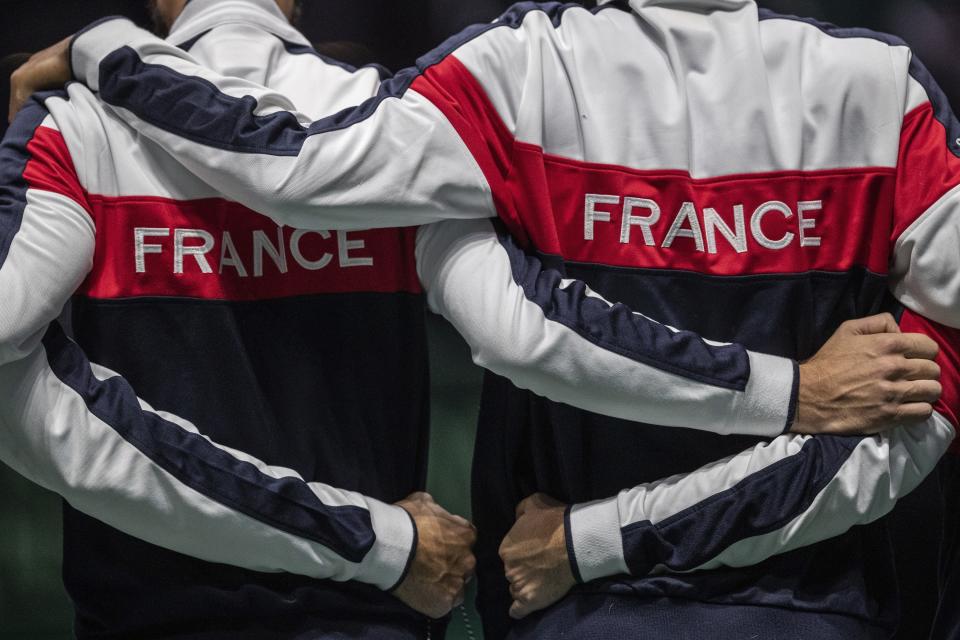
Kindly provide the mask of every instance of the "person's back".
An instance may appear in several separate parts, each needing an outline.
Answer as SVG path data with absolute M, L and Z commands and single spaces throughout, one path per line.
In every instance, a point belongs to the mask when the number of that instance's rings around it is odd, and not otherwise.
M 544 72 L 522 87 L 476 73 L 469 79 L 492 104 L 483 113 L 510 114 L 514 122 L 487 120 L 496 154 L 511 162 L 501 195 L 518 214 L 508 226 L 513 235 L 527 238 L 543 262 L 601 294 L 670 325 L 799 360 L 809 358 L 844 320 L 899 307 L 887 288 L 905 272 L 912 242 L 926 242 L 946 260 L 956 260 L 936 234 L 936 212 L 921 226 L 914 223 L 944 192 L 914 182 L 924 171 L 960 178 L 960 124 L 944 117 L 949 107 L 903 46 L 866 31 L 837 29 L 761 12 L 750 2 L 705 1 L 694 3 L 609 3 L 592 12 L 556 6 L 533 11 L 521 6 L 512 15 L 528 24 L 521 30 L 499 29 L 498 38 L 540 38 L 527 61 Z M 505 613 L 511 602 L 497 550 L 515 520 L 515 504 L 535 491 L 548 493 L 569 504 L 612 497 L 622 489 L 687 471 L 742 450 L 757 440 L 628 424 L 544 400 L 490 374 L 486 382 L 475 459 L 473 486 L 482 610 L 490 637 L 501 637 L 511 624 Z M 693 625 L 764 616 L 758 606 L 840 616 L 882 635 L 898 620 L 896 582 L 883 523 L 746 568 L 679 574 L 620 576 L 583 585 L 582 592 L 628 596 L 663 612 L 672 607 Z M 684 535 L 666 522 L 638 522 L 621 530 L 627 568 L 645 547 Z M 769 492 L 771 531 L 791 500 L 794 467 L 782 465 L 758 484 L 737 490 Z M 470 71 L 481 68 L 487 50 L 467 44 L 453 55 Z M 719 549 L 732 533 L 724 521 L 725 502 L 717 499 L 714 535 Z M 587 617 L 595 611 L 587 599 L 573 596 L 560 607 Z M 956 325 L 956 310 L 928 304 L 933 319 Z M 902 147 L 921 145 L 930 151 L 923 159 L 904 154 Z M 706 377 L 712 373 L 691 358 L 687 369 Z M 539 615 L 517 628 L 531 638 Z M 556 627 L 572 629 L 569 618 Z
M 423 300 L 413 260 L 414 229 L 325 233 L 281 228 L 267 218 L 226 200 L 183 172 L 153 144 L 104 113 L 90 93 L 75 85 L 66 100 L 46 100 L 70 150 L 97 235 L 93 268 L 72 302 L 75 339 L 91 360 L 124 374 L 138 394 L 153 405 L 202 426 L 204 436 L 270 463 L 295 470 L 302 477 L 393 503 L 425 485 L 429 412 Z M 291 575 L 262 573 L 202 561 L 139 541 L 65 505 L 64 528 L 64 580 L 77 611 L 76 632 L 79 637 L 285 637 L 319 629 L 352 633 L 379 627 L 414 638 L 425 635 L 428 621 L 385 591 L 356 582 L 338 583 Z M 320 62 L 312 70 L 308 43 L 286 23 L 272 2 L 197 2 L 183 13 L 171 37 L 207 63 L 228 73 L 244 73 L 295 92 L 304 86 L 297 78 L 349 72 Z M 301 109 L 325 112 L 336 99 L 351 104 L 351 95 L 326 96 L 304 92 Z M 228 502 L 249 489 L 241 485 L 217 487 Z M 376 70 L 363 70 L 374 86 L 380 81 Z

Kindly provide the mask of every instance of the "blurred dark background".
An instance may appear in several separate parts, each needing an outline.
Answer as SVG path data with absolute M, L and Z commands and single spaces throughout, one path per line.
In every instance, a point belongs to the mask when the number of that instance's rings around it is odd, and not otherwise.
M 346 40 L 362 43 L 375 52 L 379 62 L 392 69 L 410 65 L 416 58 L 450 35 L 473 23 L 490 21 L 512 3 L 505 0 L 305 0 L 300 29 L 315 43 Z M 960 69 L 956 34 L 960 32 L 960 1 L 951 0 L 761 0 L 759 4 L 780 12 L 814 17 L 845 26 L 858 26 L 893 33 L 905 39 L 926 63 L 956 105 L 960 102 Z M 150 23 L 144 0 L 0 0 L 0 58 L 16 53 L 36 51 L 70 34 L 98 17 L 123 13 L 146 27 Z M 6 110 L 8 88 L 4 71 L 0 70 L 4 78 L 0 85 L 0 109 Z M 585 0 L 582 4 L 595 4 L 590 0 Z
M 0 639 L 58 640 L 70 637 L 71 612 L 60 582 L 60 499 L 35 487 L 0 464 Z M 305 0 L 300 29 L 315 43 L 350 41 L 361 43 L 374 52 L 375 60 L 394 70 L 411 64 L 418 56 L 469 24 L 490 21 L 512 3 L 501 0 Z M 780 12 L 814 17 L 844 26 L 858 26 L 893 33 L 905 39 L 930 68 L 956 107 L 960 105 L 960 5 L 959 0 L 761 0 L 759 4 Z M 433 432 L 429 489 L 443 505 L 458 513 L 469 514 L 468 473 L 481 374 L 470 362 L 467 348 L 446 324 L 431 320 L 431 363 L 433 367 Z M 0 0 L 0 60 L 20 52 L 35 52 L 105 15 L 123 14 L 148 27 L 149 21 L 145 0 Z M 457 611 L 450 640 L 480 637 L 472 611 Z M 10 64 L 0 64 L 0 133 L 5 129 Z

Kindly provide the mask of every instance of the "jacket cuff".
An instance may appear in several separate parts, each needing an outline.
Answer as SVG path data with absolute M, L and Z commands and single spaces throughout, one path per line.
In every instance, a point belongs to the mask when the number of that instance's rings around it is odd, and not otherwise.
M 781 435 L 791 427 L 795 417 L 799 379 L 798 363 L 791 359 L 757 353 L 750 351 L 748 355 L 750 363 L 750 376 L 745 390 L 739 400 L 740 408 L 732 413 L 737 418 L 729 424 L 725 432 L 771 438 Z
M 610 576 L 629 573 L 624 556 L 619 515 L 618 499 L 614 497 L 606 500 L 574 505 L 568 509 L 565 519 L 566 523 L 567 548 L 573 574 L 577 581 L 582 583 Z
M 367 504 L 376 538 L 374 545 L 365 557 L 353 579 L 373 585 L 385 591 L 393 590 L 405 579 L 415 555 L 417 543 L 416 527 L 410 514 L 404 508 L 367 498 Z

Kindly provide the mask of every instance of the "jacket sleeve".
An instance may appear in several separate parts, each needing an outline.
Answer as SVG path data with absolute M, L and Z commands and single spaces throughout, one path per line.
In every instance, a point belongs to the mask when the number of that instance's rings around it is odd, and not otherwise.
M 855 525 L 870 523 L 888 513 L 900 498 L 909 493 L 932 471 L 954 437 L 955 427 L 939 413 L 923 424 L 896 428 L 881 436 L 861 438 L 828 436 L 782 436 L 732 457 L 711 464 L 696 471 L 628 489 L 613 498 L 572 506 L 567 513 L 567 548 L 575 574 L 582 582 L 622 573 L 643 576 L 659 567 L 680 571 L 755 564 L 775 555 L 841 535 Z
M 890 239 L 892 248 L 891 291 L 904 308 L 902 326 L 928 335 L 940 345 L 941 382 L 944 391 L 936 409 L 956 426 L 960 417 L 960 369 L 956 352 L 960 349 L 960 172 L 960 122 L 945 95 L 920 60 L 911 55 L 908 68 L 901 74 L 906 76 L 904 104 L 897 171 L 893 226 Z M 955 442 L 953 451 L 960 450 Z
M 611 304 L 581 282 L 566 279 L 522 251 L 498 222 L 485 220 L 449 221 L 424 226 L 418 231 L 416 252 L 418 271 L 431 310 L 446 317 L 470 345 L 475 363 L 511 380 L 514 384 L 555 401 L 608 416 L 659 425 L 695 428 L 713 432 L 775 437 L 791 424 L 795 397 L 796 364 L 791 360 L 747 351 L 739 345 L 714 344 L 691 333 L 676 330 L 618 304 Z
M 452 217 L 471 218 L 496 216 L 490 187 L 480 165 L 447 117 L 427 94 L 438 84 L 432 75 L 413 67 L 382 83 L 376 93 L 358 105 L 312 120 L 297 111 L 290 97 L 239 78 L 223 76 L 198 65 L 189 54 L 122 19 L 116 18 L 93 24 L 74 38 L 70 52 L 75 77 L 93 90 L 120 117 L 167 150 L 188 169 L 223 194 L 283 224 L 303 229 L 350 230 L 418 225 Z M 328 91 L 351 91 L 350 82 L 367 83 L 367 79 L 358 73 L 353 79 L 328 87 Z
M 484 217 L 494 214 L 489 181 L 497 181 L 497 171 L 479 168 L 494 165 L 495 150 L 479 151 L 460 137 L 472 135 L 463 113 L 447 108 L 456 101 L 441 88 L 456 86 L 455 78 L 437 76 L 439 69 L 458 69 L 456 59 L 432 54 L 416 68 L 372 88 L 367 74 L 316 75 L 331 93 L 376 93 L 359 106 L 309 124 L 293 112 L 293 102 L 257 85 L 217 75 L 196 65 L 189 55 L 119 19 L 99 24 L 74 39 L 73 54 L 75 72 L 128 122 L 156 140 L 195 173 L 222 192 L 281 222 L 303 228 L 348 228 L 413 224 L 455 217 Z M 711 343 L 606 302 L 582 286 L 567 283 L 516 256 L 467 244 L 461 259 L 446 247 L 457 226 L 423 230 L 419 251 L 420 273 L 435 310 L 449 317 L 474 348 L 477 361 L 536 392 L 606 414 L 669 425 L 695 426 L 712 431 L 775 437 L 791 425 L 796 402 L 797 364 L 789 360 L 748 352 L 740 346 Z M 527 309 L 525 323 L 509 324 L 511 310 Z M 523 340 L 531 350 L 510 349 L 509 337 Z M 570 347 L 566 363 L 547 348 Z M 480 283 L 488 304 L 478 306 Z M 543 356 L 518 359 L 519 352 Z M 562 314 L 543 313 L 552 307 Z
M 943 393 L 930 420 L 921 425 L 897 428 L 882 436 L 855 438 L 785 436 L 690 474 L 623 491 L 615 498 L 572 507 L 568 513 L 568 541 L 574 566 L 584 580 L 625 572 L 642 575 L 660 566 L 679 571 L 756 563 L 773 555 L 838 535 L 855 525 L 869 522 L 884 515 L 931 472 L 947 448 L 959 451 L 954 437 L 960 421 L 960 199 L 960 124 L 941 91 L 920 62 L 913 57 L 909 69 L 898 70 L 906 80 L 894 212 L 890 242 L 892 261 L 889 288 L 902 307 L 901 330 L 926 334 L 938 343 Z
M 95 237 L 94 221 L 63 136 L 39 99 L 21 111 L 0 147 L 0 391 L 0 459 L 27 478 L 63 496 L 74 507 L 122 531 L 156 545 L 202 559 L 267 572 L 289 572 L 319 578 L 363 581 L 387 590 L 401 581 L 417 544 L 414 523 L 403 509 L 348 491 L 305 481 L 292 470 L 269 466 L 262 461 L 212 442 L 186 419 L 152 408 L 116 373 L 89 361 L 81 349 L 65 335 L 54 319 L 91 268 Z

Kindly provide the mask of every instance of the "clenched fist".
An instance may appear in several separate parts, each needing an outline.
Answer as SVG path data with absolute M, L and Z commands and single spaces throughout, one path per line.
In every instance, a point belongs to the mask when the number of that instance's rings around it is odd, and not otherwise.
M 398 598 L 412 608 L 432 618 L 439 618 L 447 614 L 454 607 L 462 603 L 466 584 L 473 574 L 476 562 L 471 550 L 476 538 L 476 531 L 472 524 L 464 518 L 450 514 L 436 503 L 429 494 L 420 492 L 412 494 L 397 504 L 409 512 L 416 524 L 418 537 L 417 546 L 411 567 L 406 577 L 393 593 Z
M 564 517 L 567 506 L 544 494 L 534 494 L 520 503 L 517 508 L 517 519 L 500 546 L 500 555 L 503 560 L 513 602 L 510 609 L 511 617 L 518 619 L 557 602 L 576 584 L 572 571 L 566 545 Z

